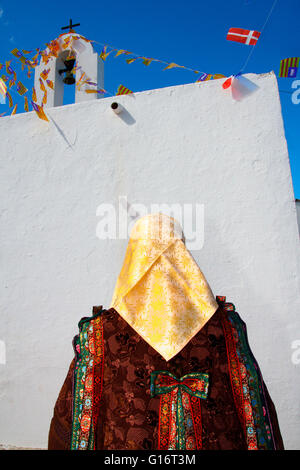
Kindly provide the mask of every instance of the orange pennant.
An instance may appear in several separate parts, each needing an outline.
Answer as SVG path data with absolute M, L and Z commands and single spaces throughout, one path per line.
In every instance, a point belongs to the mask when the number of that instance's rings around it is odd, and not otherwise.
M 175 63 L 170 63 L 168 66 L 163 69 L 164 70 L 171 69 L 177 67 L 182 68 L 186 68 L 183 66 L 181 66 Z

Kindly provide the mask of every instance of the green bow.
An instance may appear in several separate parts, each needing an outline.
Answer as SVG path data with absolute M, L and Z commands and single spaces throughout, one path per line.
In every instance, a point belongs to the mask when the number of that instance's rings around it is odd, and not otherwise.
M 179 379 L 168 371 L 155 371 L 151 373 L 151 381 L 150 388 L 151 396 L 153 397 L 157 395 L 168 394 L 177 388 L 176 417 L 177 438 L 176 443 L 176 449 L 186 449 L 184 419 L 184 409 L 182 401 L 182 393 L 186 392 L 191 396 L 203 399 L 207 399 L 208 389 L 208 381 L 209 377 L 208 374 L 202 373 L 193 373 L 187 374 L 180 378 Z

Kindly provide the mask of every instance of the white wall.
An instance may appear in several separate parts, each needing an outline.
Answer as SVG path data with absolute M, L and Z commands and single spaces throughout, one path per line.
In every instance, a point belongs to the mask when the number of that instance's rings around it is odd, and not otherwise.
M 292 363 L 292 343 L 300 339 L 299 320 L 300 303 L 299 292 L 299 241 L 295 203 L 275 74 L 247 75 L 260 86 L 259 90 L 242 102 L 235 102 L 217 80 L 199 84 L 191 84 L 147 91 L 131 96 L 115 97 L 46 110 L 52 120 L 49 125 L 32 113 L 0 118 L 1 175 L 0 186 L 1 245 L 0 340 L 6 344 L 6 365 L 0 363 L 0 443 L 23 446 L 46 447 L 49 425 L 55 401 L 73 355 L 71 343 L 80 317 L 91 314 L 92 306 L 101 304 L 108 307 L 126 248 L 127 240 L 99 240 L 96 236 L 96 209 L 102 203 L 118 203 L 119 195 L 127 195 L 129 203 L 200 203 L 205 205 L 205 242 L 202 249 L 192 252 L 216 295 L 226 295 L 248 325 L 249 340 L 277 409 L 286 448 L 300 448 L 300 364 Z M 110 105 L 115 99 L 127 109 L 120 117 L 112 113 Z
M 296 204 L 297 218 L 298 224 L 299 234 L 300 236 L 300 200 L 296 199 Z

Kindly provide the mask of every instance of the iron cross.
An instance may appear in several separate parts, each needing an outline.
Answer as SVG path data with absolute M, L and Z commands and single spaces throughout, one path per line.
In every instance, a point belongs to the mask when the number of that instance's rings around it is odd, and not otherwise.
M 70 19 L 69 25 L 61 28 L 62 30 L 69 29 L 70 31 L 75 27 L 80 26 L 79 22 L 78 24 L 74 24 L 72 23 L 72 19 Z

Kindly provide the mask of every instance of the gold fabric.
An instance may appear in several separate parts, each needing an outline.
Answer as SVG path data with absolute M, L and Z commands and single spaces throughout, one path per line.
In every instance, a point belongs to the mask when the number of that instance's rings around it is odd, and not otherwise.
M 218 305 L 208 284 L 202 272 L 185 246 L 183 233 L 180 226 L 176 220 L 163 214 L 150 214 L 139 219 L 132 229 L 123 265 L 116 284 L 111 305 L 140 336 L 146 341 L 167 361 L 176 355 L 192 338 L 198 332 L 217 310 Z

